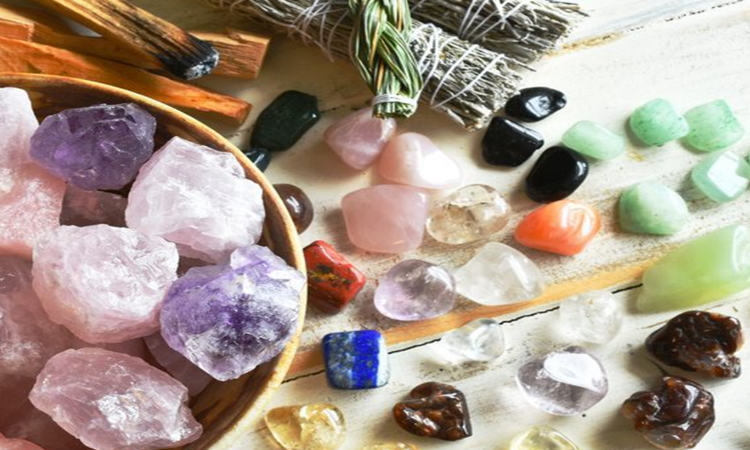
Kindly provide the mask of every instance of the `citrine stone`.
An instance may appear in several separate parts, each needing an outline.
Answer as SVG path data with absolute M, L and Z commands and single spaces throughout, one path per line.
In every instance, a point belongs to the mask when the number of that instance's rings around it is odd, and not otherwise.
M 525 189 L 529 198 L 540 203 L 548 203 L 563 199 L 571 195 L 585 180 L 589 171 L 589 164 L 585 158 L 571 149 L 561 146 L 556 146 L 545 150 L 539 157 L 525 180 Z
M 644 312 L 654 312 L 690 308 L 720 299 L 750 287 L 750 227 L 738 224 L 716 230 L 687 243 L 679 247 L 665 256 L 645 272 L 643 279 L 643 288 L 637 302 L 637 308 Z
M 535 426 L 515 436 L 512 440 L 510 444 L 509 450 L 579 450 L 579 448 L 569 439 L 561 433 L 553 428 L 545 426 Z
M 651 146 L 661 146 L 668 142 L 681 138 L 687 135 L 690 130 L 688 123 L 675 109 L 671 103 L 664 99 L 656 98 L 637 108 L 632 114 L 629 119 L 629 125 L 632 132 L 644 143 Z
M 262 148 L 252 147 L 242 153 L 261 171 L 263 172 L 269 167 L 271 160 L 271 153 L 267 150 Z
M 305 93 L 291 90 L 283 93 L 261 112 L 254 126 L 251 138 L 251 146 L 266 149 L 272 151 L 282 151 L 290 148 L 313 126 L 319 121 L 321 113 L 318 109 L 317 98 Z
M 527 247 L 568 256 L 580 253 L 598 233 L 601 227 L 601 219 L 599 213 L 589 205 L 565 199 L 542 206 L 529 213 L 519 224 L 515 231 L 514 236 L 519 243 Z
M 750 165 L 741 157 L 730 151 L 711 154 L 706 157 L 692 169 L 690 176 L 693 183 L 704 195 L 713 201 L 720 203 L 731 201 L 739 197 L 747 188 L 750 183 Z
M 372 445 L 368 445 L 362 448 L 362 450 L 418 450 L 418 448 L 412 444 L 400 443 L 395 443 L 389 442 L 391 443 L 380 443 Z
M 621 136 L 609 130 L 605 127 L 595 122 L 589 121 L 580 121 L 575 124 L 564 133 L 562 139 L 562 144 L 581 154 L 597 160 L 606 160 L 615 158 L 623 154 L 625 150 L 625 139 Z
M 491 122 L 482 140 L 482 156 L 485 162 L 492 165 L 515 167 L 520 165 L 529 159 L 533 153 L 544 145 L 544 140 L 541 134 L 505 117 L 494 117 Z
M 489 186 L 476 184 L 463 187 L 443 198 L 439 199 L 432 204 L 426 226 L 428 233 L 437 241 L 449 244 L 466 244 L 488 237 L 504 228 L 510 219 L 511 213 L 510 207 L 497 190 Z
M 537 122 L 549 116 L 565 107 L 567 103 L 566 96 L 562 92 L 546 87 L 532 87 L 523 89 L 516 95 L 510 98 L 505 106 L 505 113 L 511 116 L 527 122 Z
M 691 130 L 685 138 L 685 142 L 694 149 L 708 152 L 723 149 L 739 141 L 744 136 L 744 128 L 735 116 L 728 104 L 723 100 L 718 100 L 692 108 L 684 116 Z
M 285 450 L 336 450 L 342 446 L 346 437 L 346 429 L 344 416 L 338 408 L 330 403 L 287 406 L 272 409 L 265 415 L 265 423 L 277 443 Z
M 627 232 L 660 235 L 671 235 L 681 230 L 689 220 L 690 216 L 686 202 L 677 192 L 659 183 L 652 181 L 644 181 L 628 187 L 620 196 L 618 206 L 618 219 L 620 227 Z

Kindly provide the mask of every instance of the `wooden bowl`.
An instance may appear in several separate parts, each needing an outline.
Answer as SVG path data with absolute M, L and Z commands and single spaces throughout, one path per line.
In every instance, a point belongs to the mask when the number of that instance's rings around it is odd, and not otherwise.
M 287 211 L 270 183 L 258 169 L 233 145 L 219 134 L 200 122 L 177 110 L 144 96 L 107 85 L 72 78 L 40 75 L 0 73 L 0 87 L 16 87 L 26 90 L 30 96 L 36 113 L 39 118 L 70 108 L 89 106 L 102 103 L 117 103 L 132 102 L 144 108 L 157 119 L 156 145 L 157 149 L 170 138 L 176 136 L 219 150 L 232 153 L 244 168 L 247 177 L 260 185 L 263 190 L 267 217 L 261 244 L 269 247 L 289 264 L 305 272 L 304 260 L 295 228 Z M 204 433 L 199 440 L 185 447 L 185 450 L 228 450 L 239 436 L 247 431 L 263 412 L 264 406 L 284 378 L 297 348 L 305 314 L 306 292 L 300 298 L 301 304 L 297 332 L 280 355 L 239 379 L 222 383 L 214 382 L 190 403 L 195 417 L 204 425 Z

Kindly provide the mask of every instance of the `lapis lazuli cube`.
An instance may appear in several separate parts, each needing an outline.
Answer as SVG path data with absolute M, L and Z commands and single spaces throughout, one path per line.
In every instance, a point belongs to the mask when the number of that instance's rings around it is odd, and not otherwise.
M 330 386 L 339 389 L 366 389 L 384 386 L 388 381 L 390 371 L 388 361 L 388 356 L 383 336 L 377 330 L 363 330 L 359 331 L 330 333 L 323 338 L 323 349 L 327 378 Z

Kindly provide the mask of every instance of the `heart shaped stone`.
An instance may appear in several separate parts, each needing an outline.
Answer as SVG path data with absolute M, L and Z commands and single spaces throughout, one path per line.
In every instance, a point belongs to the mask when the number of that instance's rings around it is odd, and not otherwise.
M 394 406 L 393 412 L 396 422 L 406 431 L 418 436 L 435 438 L 450 441 L 459 440 L 471 436 L 472 432 L 468 407 L 464 394 L 453 386 L 435 382 L 427 382 L 416 387 L 410 393 L 411 400 L 398 403 Z

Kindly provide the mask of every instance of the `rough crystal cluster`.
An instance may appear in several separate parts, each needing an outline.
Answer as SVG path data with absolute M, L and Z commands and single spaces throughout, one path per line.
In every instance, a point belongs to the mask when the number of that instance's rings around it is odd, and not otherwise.
M 399 426 L 408 432 L 418 436 L 435 438 L 450 441 L 455 441 L 472 436 L 472 428 L 469 411 L 465 396 L 461 391 L 450 385 L 434 382 L 426 382 L 414 388 L 409 395 L 410 399 L 396 404 L 393 409 L 394 418 Z
M 158 314 L 165 294 L 174 280 L 179 259 L 175 246 L 158 237 L 150 237 L 131 229 L 111 227 L 106 224 L 85 227 L 63 226 L 46 235 L 34 250 L 33 285 L 45 309 L 53 321 L 64 325 L 80 338 L 91 343 L 114 343 L 148 335 L 159 329 Z
M 164 340 L 160 333 L 155 333 L 152 335 L 148 336 L 143 339 L 150 353 L 159 365 L 165 369 L 173 377 L 188 388 L 190 396 L 195 396 L 204 390 L 213 378 L 188 360 L 181 354 L 172 349 Z
M 372 108 L 368 107 L 348 115 L 328 128 L 325 133 L 325 141 L 334 152 L 350 167 L 361 170 L 367 168 L 377 159 L 387 142 L 396 133 L 396 121 L 390 118 L 386 119 L 373 118 Z
M 497 190 L 489 186 L 476 184 L 463 187 L 432 204 L 426 226 L 428 233 L 437 241 L 449 244 L 464 244 L 474 242 L 487 237 L 503 229 L 507 224 L 511 214 L 510 207 Z
M 222 264 L 192 268 L 173 284 L 166 296 L 161 314 L 162 336 L 170 346 L 213 377 L 222 381 L 237 378 L 276 356 L 283 348 L 294 333 L 297 327 L 300 294 L 305 285 L 305 276 L 264 247 L 253 245 L 236 249 Z
M 559 314 L 563 327 L 569 336 L 582 341 L 602 344 L 611 341 L 619 332 L 622 326 L 624 318 L 623 307 L 614 295 L 605 291 L 592 291 L 566 300 L 560 304 Z
M 125 197 L 107 192 L 99 191 L 89 191 L 78 188 L 72 185 L 67 185 L 65 192 L 60 219 L 60 225 L 86 226 L 100 224 L 105 224 L 117 227 L 125 227 L 125 210 L 128 202 Z
M 505 351 L 505 343 L 503 331 L 499 324 L 495 320 L 483 318 L 475 320 L 444 335 L 436 345 L 437 353 L 449 363 L 456 364 L 468 362 L 487 362 L 499 358 Z
M 109 105 L 105 104 L 82 108 L 70 109 L 46 117 L 31 139 L 31 156 L 33 160 L 57 176 L 80 188 L 88 190 L 116 190 L 124 187 L 134 179 L 140 167 L 152 155 L 154 144 L 154 136 L 156 129 L 156 119 L 138 105 L 128 104 Z
M 325 403 L 321 404 L 296 405 L 274 408 L 265 415 L 265 422 L 275 441 L 285 450 L 336 450 L 342 446 L 346 437 L 346 428 L 344 416 L 340 410 L 334 405 Z
M 374 303 L 377 310 L 385 316 L 396 320 L 409 321 L 431 319 L 442 315 L 450 311 L 454 307 L 456 290 L 453 276 L 443 267 L 424 261 L 411 259 L 402 261 L 391 268 L 379 282 L 374 295 Z
M 0 136 L 0 167 L 17 167 L 26 163 L 30 162 L 29 149 L 29 144 L 31 137 L 39 125 L 34 113 L 30 99 L 26 92 L 17 88 L 8 87 L 0 89 Z
M 169 241 L 176 243 L 181 255 L 213 262 L 222 260 L 237 248 L 257 242 L 261 234 L 265 215 L 261 187 L 247 178 L 234 156 L 186 141 L 175 136 L 142 167 L 129 195 L 126 216 L 128 226 L 149 235 L 160 236 Z

